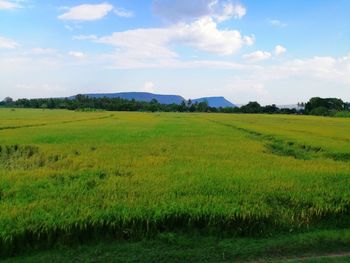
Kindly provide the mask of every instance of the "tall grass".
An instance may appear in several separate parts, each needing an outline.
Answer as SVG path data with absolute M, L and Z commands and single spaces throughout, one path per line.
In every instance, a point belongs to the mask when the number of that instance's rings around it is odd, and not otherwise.
M 335 115 L 335 117 L 340 117 L 349 118 L 350 116 L 350 111 L 340 111 L 342 112 L 337 112 Z
M 188 231 L 195 229 L 224 235 L 267 236 L 282 232 L 300 232 L 310 228 L 349 227 L 350 191 L 350 166 L 347 158 L 332 158 L 336 156 L 345 156 L 350 153 L 350 123 L 345 119 L 339 119 L 298 116 L 281 116 L 160 113 L 108 113 L 26 110 L 0 110 L 0 127 L 16 126 L 16 129 L 5 128 L 0 131 L 0 248 L 3 253 L 13 253 L 24 246 L 36 244 L 50 245 L 57 242 L 70 243 L 103 236 L 126 239 L 136 239 L 152 236 L 160 232 L 177 230 Z

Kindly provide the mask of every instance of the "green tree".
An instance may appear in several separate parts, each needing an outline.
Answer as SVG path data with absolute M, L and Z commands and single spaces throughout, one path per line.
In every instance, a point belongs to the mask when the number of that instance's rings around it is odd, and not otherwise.
M 322 107 L 318 107 L 313 109 L 308 113 L 311 115 L 322 116 L 326 116 L 330 114 L 330 112 L 326 107 L 320 106 Z
M 205 101 L 198 103 L 197 110 L 200 112 L 208 112 L 209 108 L 208 103 L 208 101 Z
M 261 113 L 262 111 L 261 105 L 257 102 L 249 102 L 248 104 L 241 107 L 241 112 L 246 113 Z
M 268 105 L 262 108 L 262 112 L 271 114 L 276 113 L 280 112 L 279 111 L 279 108 L 274 104 L 270 105 Z
M 345 109 L 345 105 L 343 101 L 341 99 L 333 98 L 325 98 L 315 97 L 310 99 L 308 103 L 306 103 L 305 107 L 305 111 L 307 114 L 316 115 L 329 115 L 333 112 L 341 111 Z
M 9 104 L 13 103 L 13 99 L 10 97 L 5 97 L 3 101 L 4 101 L 5 104 Z
M 187 106 L 185 101 L 182 101 L 180 105 L 179 110 L 181 112 L 186 112 L 187 110 Z

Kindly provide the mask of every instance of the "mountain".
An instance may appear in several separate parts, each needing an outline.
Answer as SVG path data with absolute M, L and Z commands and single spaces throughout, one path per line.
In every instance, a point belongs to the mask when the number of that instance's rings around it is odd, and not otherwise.
M 193 103 L 199 102 L 198 103 L 202 102 L 207 101 L 209 106 L 212 107 L 217 107 L 215 108 L 224 107 L 235 107 L 237 106 L 233 104 L 229 101 L 224 98 L 225 97 L 219 96 L 221 97 L 206 97 L 195 99 L 192 100 Z
M 101 98 L 105 97 L 110 98 L 120 98 L 128 100 L 144 101 L 149 102 L 153 99 L 156 99 L 159 103 L 164 104 L 180 104 L 185 100 L 183 97 L 176 95 L 167 95 L 155 94 L 144 92 L 123 92 L 119 93 L 109 93 L 87 94 L 82 94 L 91 98 Z M 74 98 L 76 96 L 74 96 L 70 98 Z
M 149 102 L 153 99 L 156 99 L 159 103 L 164 104 L 180 104 L 184 101 L 186 101 L 182 96 L 176 95 L 168 95 L 156 94 L 145 92 L 123 92 L 119 93 L 105 93 L 85 94 L 81 94 L 91 98 L 101 98 L 105 97 L 110 98 L 120 98 L 128 100 L 144 101 Z M 193 99 L 191 103 L 202 102 L 207 101 L 209 106 L 218 108 L 221 107 L 237 107 L 223 97 L 205 97 L 203 98 Z M 69 98 L 74 100 L 75 95 Z

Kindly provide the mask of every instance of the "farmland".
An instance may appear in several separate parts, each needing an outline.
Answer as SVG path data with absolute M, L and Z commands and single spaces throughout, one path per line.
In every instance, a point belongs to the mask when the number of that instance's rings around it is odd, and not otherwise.
M 59 243 L 69 244 L 86 240 L 109 238 L 120 240 L 134 240 L 151 239 L 162 233 L 199 231 L 209 235 L 232 237 L 247 237 L 255 239 L 320 231 L 345 230 L 343 243 L 350 242 L 350 235 L 346 232 L 350 225 L 350 121 L 346 118 L 335 118 L 307 116 L 186 113 L 77 112 L 61 110 L 0 109 L 0 250 L 2 255 L 14 255 L 24 247 L 45 245 L 50 246 Z

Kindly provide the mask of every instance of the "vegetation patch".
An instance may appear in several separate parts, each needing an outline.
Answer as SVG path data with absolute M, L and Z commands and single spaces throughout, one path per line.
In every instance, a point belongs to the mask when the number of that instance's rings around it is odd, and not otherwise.
M 297 159 L 308 160 L 316 158 L 321 158 L 325 156 L 337 160 L 350 160 L 345 158 L 337 158 L 331 154 L 323 155 L 325 151 L 320 147 L 316 147 L 304 144 L 300 144 L 289 140 L 283 140 L 275 136 L 271 135 L 264 134 L 256 131 L 240 127 L 230 124 L 213 121 L 216 123 L 229 127 L 233 128 L 242 132 L 248 135 L 252 138 L 260 141 L 264 141 L 268 152 L 279 155 L 284 156 L 288 156 L 293 157 Z
M 321 158 L 324 151 L 321 147 L 313 147 L 309 145 L 299 144 L 294 143 L 296 142 L 277 140 L 279 139 L 273 139 L 266 144 L 267 149 L 272 153 L 277 154 L 283 156 L 290 156 L 295 158 L 298 159 L 308 160 L 316 158 Z
M 346 111 L 337 112 L 335 115 L 335 117 L 348 118 L 350 118 L 350 111 L 348 110 Z
M 35 146 L 25 145 L 27 146 L 15 145 L 0 145 L 0 167 L 2 167 L 8 169 L 12 169 L 20 167 L 24 165 L 25 163 L 30 164 L 33 158 L 39 154 L 39 148 Z
M 44 167 L 50 164 L 56 163 L 65 158 L 65 157 L 59 154 L 49 154 L 40 152 L 39 147 L 31 145 L 20 145 L 14 144 L 16 145 L 0 145 L 0 168 L 9 170 L 18 169 L 31 169 Z
M 264 141 L 268 152 L 278 155 L 283 156 L 288 156 L 296 158 L 294 159 L 308 160 L 321 158 L 326 159 L 331 159 L 337 161 L 346 162 L 350 161 L 350 153 L 346 152 L 329 152 L 321 147 L 317 146 L 313 146 L 305 144 L 301 144 L 290 140 L 283 140 L 272 135 L 265 134 L 252 130 L 236 126 L 232 124 L 222 123 L 216 121 L 210 120 L 211 121 L 221 125 L 233 128 L 242 132 L 248 135 L 252 138 L 260 141 Z M 335 138 L 336 140 L 347 141 L 347 139 L 339 138 Z M 301 131 L 295 131 L 299 133 Z
M 327 155 L 328 157 L 334 159 L 332 160 L 341 161 L 346 161 L 344 162 L 350 161 L 350 153 L 343 153 L 340 152 L 336 153 L 328 153 Z

